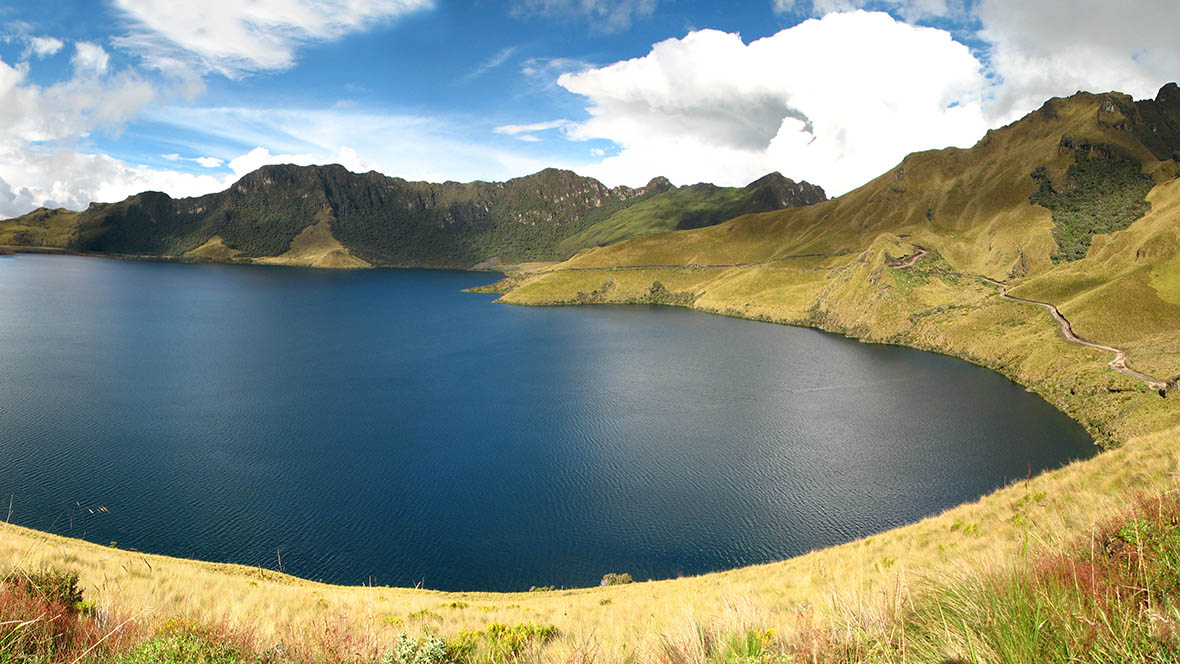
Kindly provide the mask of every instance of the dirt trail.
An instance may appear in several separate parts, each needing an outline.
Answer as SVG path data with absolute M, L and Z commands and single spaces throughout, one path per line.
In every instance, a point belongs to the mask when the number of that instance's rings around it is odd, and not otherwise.
M 894 269 L 905 269 L 913 267 L 919 260 L 928 254 L 928 250 L 919 246 L 913 246 L 917 251 L 916 253 L 899 263 L 889 260 L 887 255 L 886 265 Z
M 1007 291 L 1007 284 L 983 275 L 964 273 L 955 273 L 968 277 L 974 278 L 999 287 L 1002 298 L 1019 303 L 1037 305 L 1047 309 L 1059 326 L 1064 337 L 1069 341 L 1085 346 L 1114 353 L 1115 357 L 1108 365 L 1113 371 L 1144 382 L 1150 389 L 1164 393 L 1169 389 L 1168 382 L 1133 370 L 1128 365 L 1129 353 L 1124 349 L 1093 342 L 1075 333 L 1070 322 L 1054 304 L 1010 295 Z

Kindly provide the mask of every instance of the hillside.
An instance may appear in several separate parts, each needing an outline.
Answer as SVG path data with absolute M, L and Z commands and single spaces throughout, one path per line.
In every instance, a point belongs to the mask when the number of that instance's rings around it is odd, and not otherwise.
M 776 172 L 759 179 L 743 188 L 726 188 L 704 183 L 674 189 L 638 202 L 558 244 L 558 253 L 569 256 L 584 248 L 612 244 L 628 238 L 666 231 L 691 229 L 712 226 L 743 215 L 809 205 L 827 200 L 822 188 L 805 182 L 796 183 Z
M 376 661 L 406 640 L 443 647 L 438 659 L 402 657 L 396 661 L 938 662 L 1175 661 L 1180 655 L 1180 518 L 1175 499 L 1180 405 L 1176 392 L 1180 366 L 1180 89 L 1170 84 L 1153 100 L 1134 101 L 1122 94 L 1080 94 L 1050 101 L 1026 118 L 987 134 L 975 147 L 914 153 L 895 168 L 843 197 L 796 209 L 751 214 L 709 227 L 644 235 L 581 252 L 561 264 L 511 275 L 496 286 L 507 304 L 633 303 L 676 305 L 724 315 L 818 327 L 874 342 L 903 344 L 956 356 L 1000 371 L 1080 421 L 1108 451 L 1088 460 L 1018 481 L 977 501 L 899 529 L 777 563 L 695 577 L 595 588 L 498 594 L 323 586 L 265 570 L 161 558 L 9 527 L 0 538 L 0 559 L 21 570 L 53 565 L 75 569 L 108 616 L 127 615 L 167 638 L 176 616 L 202 639 L 210 623 L 259 656 L 225 661 Z
M 935 349 L 986 364 L 1033 386 L 1087 424 L 1100 438 L 1121 439 L 1116 430 L 1143 425 L 1133 410 L 1101 413 L 1080 401 L 1075 384 L 1122 383 L 1102 367 L 1103 352 L 1084 351 L 1096 373 L 1062 361 L 1057 334 L 1045 310 L 1000 298 L 1000 282 L 1015 296 L 1056 305 L 1080 337 L 1127 350 L 1133 367 L 1166 383 L 1180 375 L 1180 234 L 1180 181 L 1178 177 L 1180 90 L 1170 83 L 1155 100 L 1133 101 L 1124 95 L 1080 93 L 1067 99 L 1055 99 L 1013 125 L 989 132 L 975 147 L 914 153 L 888 173 L 839 198 L 803 208 L 745 216 L 710 228 L 645 236 L 585 252 L 535 275 L 517 276 L 502 285 L 505 302 L 523 304 L 663 301 L 724 314 L 816 326 L 863 338 Z M 914 265 L 899 269 L 902 258 L 924 253 Z
M 39 209 L 21 217 L 0 222 L 0 244 L 56 248 L 116 255 L 166 257 L 187 260 L 271 263 L 325 267 L 465 267 L 563 259 L 608 237 L 611 241 L 674 227 L 713 225 L 751 211 L 772 210 L 824 200 L 822 190 L 772 174 L 742 189 L 698 185 L 680 190 L 661 177 L 640 189 L 608 188 L 596 180 L 553 169 L 501 183 L 410 182 L 372 172 L 357 175 L 337 165 L 303 167 L 283 165 L 264 167 L 243 177 L 226 191 L 195 198 L 174 199 L 160 192 L 145 192 L 113 204 L 93 204 L 83 212 Z M 692 206 L 681 205 L 687 197 L 694 201 Z

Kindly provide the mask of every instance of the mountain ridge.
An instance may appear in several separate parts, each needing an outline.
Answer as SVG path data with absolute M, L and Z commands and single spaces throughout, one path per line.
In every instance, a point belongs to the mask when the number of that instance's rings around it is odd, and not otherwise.
M 224 191 L 176 200 L 161 192 L 145 191 L 114 203 L 93 203 L 84 211 L 38 209 L 0 224 L 0 242 L 15 245 L 53 247 L 88 252 L 201 260 L 297 264 L 327 267 L 469 267 L 479 264 L 565 259 L 585 246 L 569 238 L 640 203 L 682 190 L 659 176 L 640 188 L 606 186 L 597 180 L 554 168 L 502 182 L 436 183 L 406 180 L 372 171 L 358 175 L 337 164 L 316 166 L 266 165 L 243 176 Z M 696 224 L 714 224 L 743 213 L 811 203 L 826 198 L 821 189 L 807 183 L 797 184 L 780 176 L 746 188 L 714 187 L 714 194 L 694 210 Z M 315 224 L 326 224 L 317 232 L 303 236 L 304 258 L 298 258 L 292 243 Z M 661 229 L 642 218 L 626 232 L 643 233 Z M 334 257 L 323 261 L 306 258 L 313 255 Z M 323 245 L 313 250 L 306 245 L 313 240 Z

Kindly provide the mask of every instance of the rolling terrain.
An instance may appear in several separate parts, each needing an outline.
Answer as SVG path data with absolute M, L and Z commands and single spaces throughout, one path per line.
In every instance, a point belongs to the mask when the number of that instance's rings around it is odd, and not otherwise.
M 0 558 L 17 570 L 59 565 L 78 570 L 88 593 L 110 610 L 154 627 L 176 618 L 249 628 L 257 652 L 284 652 L 301 661 L 376 661 L 402 637 L 443 639 L 455 661 L 768 662 L 826 661 L 905 662 L 1174 661 L 1180 654 L 1180 565 L 1174 501 L 1180 434 L 1180 165 L 1180 88 L 1170 83 L 1152 101 L 1090 92 L 1053 100 L 1017 123 L 989 132 L 975 147 L 914 153 L 895 168 L 845 196 L 805 207 L 750 214 L 713 226 L 632 236 L 599 248 L 624 223 L 602 226 L 569 261 L 512 273 L 493 287 L 506 303 L 525 305 L 636 303 L 676 305 L 731 316 L 817 327 L 874 342 L 902 344 L 956 356 L 994 369 L 1021 383 L 1081 422 L 1107 451 L 1089 460 L 1013 483 L 979 500 L 902 528 L 789 560 L 696 577 L 595 588 L 498 594 L 325 586 L 265 570 L 143 555 L 12 527 L 0 533 Z M 51 210 L 23 223 L 26 233 L 87 227 Z M 491 625 L 529 625 L 506 656 Z M 325 646 L 323 634 L 350 634 L 346 652 Z M 213 241 L 211 234 L 200 247 L 222 257 L 234 239 Z M 352 259 L 378 262 L 337 233 Z M 286 240 L 272 250 L 309 251 Z
M 197 261 L 244 262 L 338 268 L 387 267 L 465 268 L 567 258 L 584 247 L 678 227 L 698 227 L 720 223 L 740 215 L 827 200 L 821 188 L 771 174 L 743 188 L 725 188 L 702 184 L 678 189 L 662 177 L 639 189 L 604 186 L 596 180 L 553 168 L 502 183 L 411 182 L 375 173 L 355 174 L 339 166 L 267 166 L 247 175 L 225 191 L 196 198 L 174 199 L 160 192 L 143 192 L 118 203 L 94 204 L 84 211 L 38 209 L 21 217 L 0 222 L 0 244 L 128 256 Z

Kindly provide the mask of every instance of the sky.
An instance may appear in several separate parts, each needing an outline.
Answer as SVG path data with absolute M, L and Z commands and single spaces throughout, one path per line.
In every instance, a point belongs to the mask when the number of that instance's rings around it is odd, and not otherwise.
M 550 167 L 567 168 L 614 185 L 638 186 L 659 175 L 679 184 L 743 185 L 771 171 L 819 185 L 839 196 L 886 171 L 912 151 L 974 144 L 989 129 L 1011 123 L 1053 96 L 1118 90 L 1143 99 L 1180 75 L 1180 45 L 1171 26 L 1180 25 L 1180 2 L 1144 0 L 1128 4 L 1086 0 L 761 0 L 722 3 L 687 0 L 111 0 L 0 1 L 0 217 L 15 216 L 41 206 L 80 209 L 149 189 L 187 197 L 220 190 L 267 163 L 339 163 L 356 172 L 372 170 L 412 180 L 505 180 Z

